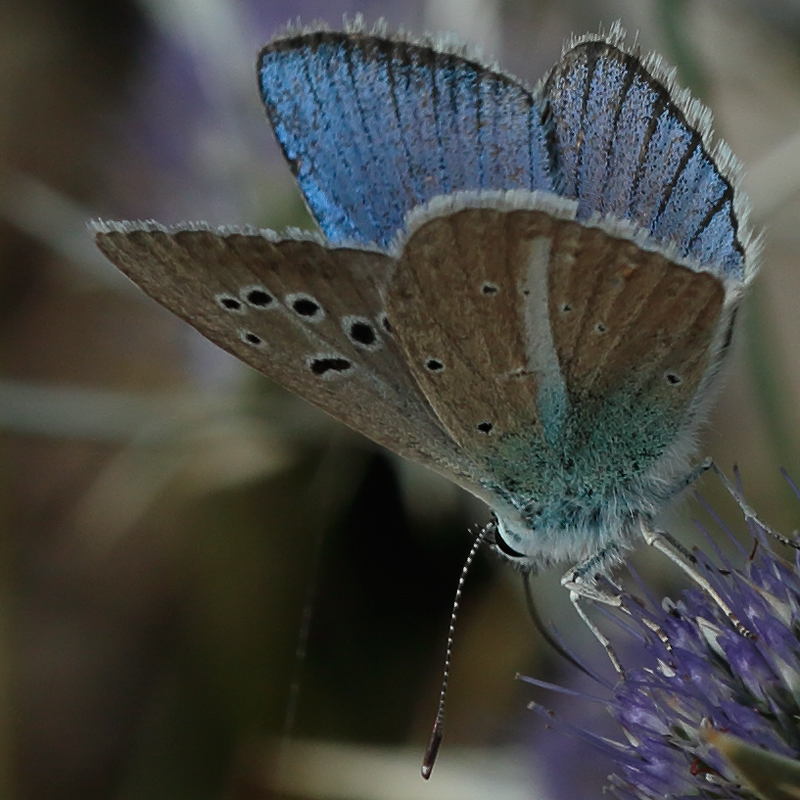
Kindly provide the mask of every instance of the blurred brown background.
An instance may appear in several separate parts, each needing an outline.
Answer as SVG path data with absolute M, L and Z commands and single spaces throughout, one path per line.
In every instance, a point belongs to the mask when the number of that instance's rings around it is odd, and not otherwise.
M 516 671 L 588 688 L 542 644 L 526 617 L 517 576 L 484 554 L 469 579 L 458 628 L 445 744 L 432 782 L 423 784 L 417 769 L 435 709 L 450 603 L 469 543 L 468 526 L 485 518 L 485 511 L 442 481 L 379 450 L 221 353 L 126 283 L 94 250 L 84 222 L 93 216 L 258 225 L 310 224 L 263 115 L 253 73 L 257 49 L 288 20 L 339 22 L 345 12 L 417 31 L 455 29 L 531 84 L 549 68 L 567 37 L 619 20 L 647 49 L 658 49 L 714 111 L 716 129 L 745 163 L 756 223 L 767 229 L 764 268 L 740 331 L 735 360 L 700 451 L 727 468 L 739 462 L 750 501 L 770 522 L 790 532 L 799 512 L 777 471 L 783 465 L 800 481 L 797 417 L 800 273 L 795 264 L 800 236 L 800 1 L 471 0 L 327 0 L 0 0 L 0 418 L 3 458 L 0 539 L 0 797 L 48 800 L 311 797 L 330 798 L 514 798 L 598 793 L 609 767 L 550 731 L 524 710 L 532 689 L 512 680 Z M 607 675 L 607 666 L 551 574 L 535 581 L 538 602 L 575 649 Z M 683 585 L 663 561 L 644 553 L 636 559 L 658 593 Z M 709 476 L 700 487 L 725 518 L 742 528 L 731 502 Z M 692 500 L 674 515 L 671 530 L 692 542 L 691 514 L 704 514 Z M 592 712 L 572 710 L 589 727 Z

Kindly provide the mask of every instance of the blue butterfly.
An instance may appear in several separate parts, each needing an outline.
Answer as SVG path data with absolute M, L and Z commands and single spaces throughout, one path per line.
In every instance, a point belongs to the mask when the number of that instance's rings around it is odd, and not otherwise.
M 690 463 L 696 438 L 731 343 L 737 310 L 758 268 L 758 244 L 750 233 L 737 162 L 724 143 L 712 143 L 709 112 L 680 87 L 658 57 L 626 48 L 621 28 L 572 40 L 547 77 L 533 90 L 462 48 L 355 25 L 342 32 L 314 29 L 287 31 L 270 42 L 258 57 L 258 77 L 269 120 L 321 233 L 212 229 L 200 224 L 169 229 L 154 223 L 96 223 L 96 241 L 108 258 L 152 296 L 225 349 L 385 447 L 431 468 L 483 499 L 496 516 L 495 547 L 529 573 L 562 562 L 574 565 L 563 581 L 576 593 L 605 599 L 593 576 L 607 573 L 642 536 L 651 541 L 658 512 L 708 465 Z

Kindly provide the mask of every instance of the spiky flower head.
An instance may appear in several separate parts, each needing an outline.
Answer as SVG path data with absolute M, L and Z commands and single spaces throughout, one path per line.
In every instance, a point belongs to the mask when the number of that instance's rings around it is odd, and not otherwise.
M 609 779 L 611 793 L 626 800 L 661 800 L 665 798 L 800 798 L 800 557 L 788 561 L 776 553 L 764 532 L 756 529 L 751 553 L 740 549 L 738 558 L 728 561 L 717 548 L 713 560 L 697 552 L 697 566 L 751 633 L 750 637 L 740 634 L 720 608 L 702 589 L 687 590 L 679 601 L 623 598 L 628 622 L 642 640 L 642 665 L 627 670 L 604 704 L 625 735 L 622 742 L 571 729 L 612 755 L 617 767 Z M 535 703 L 530 707 L 547 714 L 550 724 L 566 726 Z

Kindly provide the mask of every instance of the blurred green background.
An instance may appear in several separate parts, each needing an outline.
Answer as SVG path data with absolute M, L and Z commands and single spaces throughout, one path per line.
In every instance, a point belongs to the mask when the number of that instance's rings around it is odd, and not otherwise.
M 756 224 L 766 229 L 764 268 L 748 307 L 729 374 L 699 450 L 727 469 L 739 462 L 750 502 L 770 523 L 791 532 L 799 511 L 777 470 L 783 465 L 799 480 L 796 398 L 800 392 L 800 272 L 795 263 L 800 241 L 800 2 L 589 0 L 139 0 L 0 0 L 0 411 L 2 466 L 0 533 L 0 797 L 46 800 L 169 798 L 498 798 L 598 796 L 609 765 L 551 731 L 524 710 L 532 689 L 513 680 L 517 671 L 598 692 L 548 650 L 527 619 L 517 575 L 484 553 L 469 578 L 457 630 L 445 742 L 433 780 L 424 784 L 417 771 L 435 711 L 450 605 L 474 525 L 487 517 L 480 505 L 430 473 L 400 462 L 233 360 L 141 294 L 95 252 L 84 223 L 93 217 L 283 226 L 311 224 L 261 110 L 254 72 L 257 49 L 289 20 L 340 22 L 344 12 L 414 30 L 455 30 L 532 85 L 553 64 L 568 37 L 619 20 L 646 50 L 659 50 L 714 112 L 716 129 L 743 161 Z M 554 574 L 534 581 L 537 602 L 575 650 L 610 678 L 603 655 L 576 618 Z M 685 585 L 665 560 L 643 552 L 635 560 L 657 593 Z M 734 505 L 710 476 L 699 487 L 723 517 L 744 531 Z M 667 521 L 681 541 L 693 542 L 691 515 L 708 518 L 691 498 Z M 589 727 L 600 712 L 577 705 L 562 710 Z

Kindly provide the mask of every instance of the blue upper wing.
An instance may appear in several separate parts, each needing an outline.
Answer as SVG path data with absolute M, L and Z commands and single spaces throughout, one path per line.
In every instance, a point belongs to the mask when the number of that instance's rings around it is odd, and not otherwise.
M 636 55 L 626 53 L 606 41 L 585 41 L 567 52 L 556 65 L 544 84 L 544 96 L 552 112 L 556 162 L 563 194 L 578 201 L 578 218 L 613 215 L 633 222 L 649 231 L 657 242 L 673 244 L 682 256 L 741 280 L 744 275 L 745 248 L 740 233 L 731 178 L 731 157 L 724 153 L 715 159 L 710 152 L 707 114 L 670 90 L 671 78 L 652 74 L 664 71 L 657 66 L 651 72 Z
M 259 58 L 259 78 L 268 116 L 312 212 L 329 241 L 353 240 L 386 246 L 400 228 L 407 211 L 435 197 L 461 190 L 508 189 L 553 190 L 546 126 L 542 123 L 541 103 L 519 83 L 474 61 L 438 48 L 368 34 L 319 31 L 276 39 L 265 47 Z

